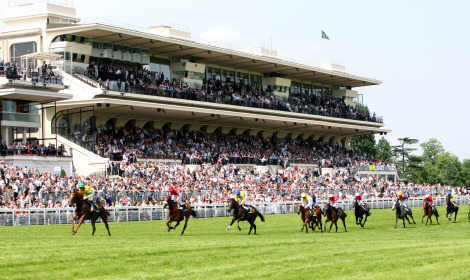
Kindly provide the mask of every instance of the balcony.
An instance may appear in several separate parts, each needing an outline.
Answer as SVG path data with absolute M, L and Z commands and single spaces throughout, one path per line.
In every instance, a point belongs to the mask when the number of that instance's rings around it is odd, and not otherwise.
M 0 120 L 2 121 L 2 125 L 8 126 L 7 125 L 7 123 L 4 123 L 5 121 L 10 122 L 25 122 L 39 124 L 40 120 L 40 115 L 38 114 L 23 113 L 11 112 L 0 112 Z

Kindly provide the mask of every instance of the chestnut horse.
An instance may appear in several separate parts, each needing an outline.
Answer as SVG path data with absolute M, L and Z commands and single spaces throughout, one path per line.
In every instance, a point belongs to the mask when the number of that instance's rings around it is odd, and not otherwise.
M 187 202 L 185 203 L 187 208 L 185 210 L 179 209 L 178 204 L 171 199 L 171 197 L 167 197 L 166 203 L 167 201 L 167 204 L 163 207 L 168 207 L 169 209 L 169 217 L 167 222 L 168 232 L 173 229 L 177 229 L 176 228 L 184 218 L 185 221 L 184 226 L 181 235 L 183 235 L 187 226 L 190 216 L 196 217 L 196 213 L 193 209 L 192 211 L 191 205 Z M 171 226 L 172 221 L 177 223 L 173 226 Z
M 423 204 L 424 213 L 422 217 L 422 221 L 421 221 L 423 224 L 424 217 L 427 217 L 426 224 L 427 225 L 429 220 L 430 221 L 432 225 L 432 216 L 434 215 L 436 218 L 437 224 L 439 224 L 439 220 L 438 219 L 439 215 L 435 205 L 431 205 L 431 203 L 430 202 L 425 200 Z
M 322 231 L 323 231 L 322 227 L 322 223 L 321 219 L 322 213 L 319 207 L 317 206 L 314 207 L 313 212 L 301 205 L 298 206 L 297 214 L 301 214 L 301 220 L 303 224 L 300 231 L 302 232 L 305 227 L 306 231 L 307 234 L 308 230 L 308 226 L 309 227 L 314 231 L 317 226 Z
M 110 214 L 104 207 L 101 203 L 98 205 L 99 211 L 91 211 L 91 205 L 89 201 L 83 199 L 83 195 L 78 191 L 76 191 L 71 195 L 69 203 L 71 206 L 75 205 L 76 207 L 75 211 L 75 215 L 72 220 L 72 234 L 75 235 L 78 231 L 82 223 L 86 220 L 90 220 L 92 227 L 92 235 L 94 235 L 96 228 L 95 224 L 98 218 L 101 218 L 107 230 L 109 236 L 111 236 L 107 220 Z M 74 227 L 74 221 L 79 220 L 76 230 Z

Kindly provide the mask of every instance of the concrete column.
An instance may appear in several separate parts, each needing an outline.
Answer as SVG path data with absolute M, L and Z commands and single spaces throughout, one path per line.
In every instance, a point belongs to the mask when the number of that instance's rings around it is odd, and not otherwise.
M 3 126 L 2 128 L 1 126 L 1 130 L 2 142 L 3 142 L 7 144 L 9 144 L 11 140 L 10 138 L 10 134 L 9 131 L 12 128 Z
M 350 144 L 352 137 L 350 136 L 346 136 L 345 139 L 345 147 L 349 149 L 351 149 L 351 145 Z

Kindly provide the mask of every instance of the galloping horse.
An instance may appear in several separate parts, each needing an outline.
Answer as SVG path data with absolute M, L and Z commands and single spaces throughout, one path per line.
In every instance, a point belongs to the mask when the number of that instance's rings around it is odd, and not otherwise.
M 169 217 L 167 222 L 168 232 L 173 229 L 177 229 L 176 228 L 184 218 L 185 221 L 184 226 L 181 235 L 183 235 L 187 226 L 188 221 L 190 217 L 191 216 L 196 217 L 196 213 L 193 209 L 192 211 L 191 205 L 187 202 L 185 203 L 187 208 L 185 210 L 179 209 L 178 204 L 171 199 L 171 197 L 168 197 L 166 201 L 168 203 L 163 207 L 168 207 L 169 209 Z M 171 226 L 172 221 L 177 223 L 173 226 Z
M 368 216 L 370 216 L 370 210 L 368 206 L 367 205 L 361 206 L 357 200 L 355 200 L 354 205 L 355 212 L 356 224 L 361 226 L 363 228 L 367 220 Z M 363 218 L 365 216 L 364 220 L 363 222 Z
M 409 215 L 412 219 L 414 224 L 416 224 L 416 223 L 413 217 L 411 209 L 407 208 L 406 209 L 404 205 L 400 205 L 399 202 L 399 200 L 397 199 L 393 207 L 392 206 L 392 211 L 395 210 L 396 210 L 396 222 L 394 227 L 396 228 L 397 227 L 398 219 L 402 219 L 403 223 L 403 227 L 405 228 L 405 219 L 407 220 L 410 225 L 411 223 L 408 217 Z
M 237 225 L 239 230 L 241 231 L 242 230 L 240 226 L 240 221 L 246 221 L 250 224 L 250 228 L 248 234 L 250 235 L 253 228 L 254 230 L 254 234 L 256 234 L 256 227 L 255 223 L 256 217 L 260 217 L 261 221 L 263 222 L 265 221 L 264 217 L 256 208 L 251 206 L 252 211 L 250 212 L 244 208 L 233 198 L 232 198 L 228 200 L 228 209 L 227 209 L 229 212 L 233 210 L 233 217 L 231 223 L 227 226 L 226 231 L 230 230 L 231 227 L 235 221 L 238 221 Z
M 338 219 L 342 220 L 345 231 L 346 233 L 347 231 L 346 225 L 345 223 L 345 219 L 347 216 L 343 209 L 342 208 L 338 208 L 337 210 L 329 204 L 328 203 L 326 207 L 323 212 L 323 213 L 326 218 L 325 225 L 325 232 L 326 230 L 326 226 L 328 221 L 332 222 L 331 223 L 328 232 L 330 232 L 333 225 L 334 223 L 337 233 L 338 228 L 337 223 Z
M 432 216 L 434 215 L 438 225 L 439 223 L 438 219 L 439 215 L 437 209 L 435 206 L 436 205 L 431 205 L 431 203 L 429 201 L 425 200 L 423 204 L 424 213 L 421 221 L 423 224 L 424 217 L 427 217 L 426 224 L 427 225 L 429 220 L 430 221 L 432 225 Z
M 72 234 L 75 235 L 78 231 L 83 221 L 87 220 L 91 220 L 92 230 L 92 235 L 94 235 L 96 229 L 95 224 L 97 219 L 101 218 L 107 230 L 109 236 L 111 236 L 107 220 L 109 215 L 111 214 L 107 211 L 102 204 L 97 205 L 99 209 L 99 212 L 95 211 L 91 211 L 91 205 L 89 201 L 83 199 L 83 194 L 77 191 L 76 191 L 71 195 L 69 203 L 71 206 L 74 205 L 76 206 L 75 215 L 72 220 Z M 79 219 L 79 222 L 76 229 L 74 229 L 74 221 Z
M 308 233 L 308 227 L 310 227 L 313 231 L 317 226 L 322 231 L 323 231 L 322 226 L 321 216 L 322 214 L 320 208 L 317 206 L 314 207 L 313 211 L 311 211 L 307 208 L 302 205 L 298 206 L 297 214 L 301 214 L 301 220 L 303 224 L 300 231 L 302 232 L 305 227 L 306 233 Z
M 456 218 L 458 214 L 459 207 L 453 203 L 450 196 L 448 195 L 447 194 L 446 201 L 446 208 L 447 212 L 446 215 L 449 220 L 450 221 L 451 221 L 452 213 L 455 213 L 454 218 L 454 222 L 456 222 Z

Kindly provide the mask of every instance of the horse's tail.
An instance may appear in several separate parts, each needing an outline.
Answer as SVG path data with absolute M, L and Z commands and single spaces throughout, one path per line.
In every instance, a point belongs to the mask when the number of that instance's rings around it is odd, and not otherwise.
M 259 216 L 262 222 L 265 222 L 264 216 L 258 211 L 257 212 L 257 216 Z
M 195 211 L 191 209 L 191 210 L 190 214 L 194 217 L 196 217 L 197 216 Z

